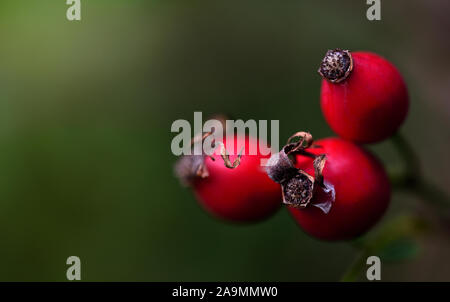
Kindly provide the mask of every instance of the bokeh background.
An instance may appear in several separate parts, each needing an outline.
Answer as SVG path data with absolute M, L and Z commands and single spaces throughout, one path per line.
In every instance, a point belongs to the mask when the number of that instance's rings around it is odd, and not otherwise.
M 309 130 L 316 138 L 333 135 L 321 115 L 319 104 L 320 78 L 315 70 L 327 49 L 339 47 L 354 50 L 372 50 L 393 61 L 405 76 L 411 95 L 411 112 L 401 131 L 411 141 L 422 159 L 425 177 L 449 194 L 450 168 L 449 118 L 450 114 L 450 39 L 450 3 L 444 0 L 382 1 L 382 21 L 369 22 L 366 18 L 367 1 L 277 1 L 206 1 L 82 0 L 82 21 L 67 22 L 65 1 L 1 0 L 0 8 L 0 281 L 66 281 L 67 256 L 80 256 L 83 281 L 337 281 L 358 253 L 350 244 L 319 241 L 303 234 L 283 208 L 270 220 L 254 225 L 231 225 L 211 218 L 198 205 L 189 190 L 182 188 L 173 176 L 172 166 L 176 159 L 170 152 L 171 124 L 176 119 L 193 120 L 193 111 L 202 111 L 205 116 L 219 112 L 229 113 L 237 119 L 280 120 L 281 138 L 286 138 L 297 130 Z M 439 223 L 424 201 L 406 192 L 394 192 L 390 209 L 379 225 L 397 215 L 419 215 L 429 222 L 432 230 L 418 238 L 417 253 L 412 257 L 383 265 L 382 281 L 450 281 L 450 248 L 449 231 Z M 389 141 L 371 147 L 388 166 L 401 161 Z

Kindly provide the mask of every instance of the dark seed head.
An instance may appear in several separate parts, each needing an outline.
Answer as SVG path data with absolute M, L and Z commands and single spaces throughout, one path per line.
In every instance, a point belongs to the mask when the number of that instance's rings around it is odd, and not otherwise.
M 313 195 L 313 191 L 314 179 L 306 173 L 299 171 L 297 174 L 282 184 L 283 196 L 283 202 L 288 205 L 298 208 L 306 207 L 309 203 Z
M 338 83 L 346 79 L 352 70 L 353 68 L 353 62 L 351 54 L 348 50 L 334 49 L 336 50 L 329 50 L 322 61 L 320 67 L 318 71 L 321 76 L 329 81 L 333 83 Z

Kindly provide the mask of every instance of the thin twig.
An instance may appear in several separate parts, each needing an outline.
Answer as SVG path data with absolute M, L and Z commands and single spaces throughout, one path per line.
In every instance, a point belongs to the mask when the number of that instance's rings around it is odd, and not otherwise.
M 423 176 L 420 165 L 420 161 L 415 151 L 406 139 L 400 134 L 396 134 L 391 139 L 392 142 L 403 160 L 403 166 L 401 170 L 393 170 L 389 171 L 389 177 L 394 188 L 408 191 L 420 197 L 425 202 L 429 204 L 433 204 L 441 208 L 448 208 L 450 205 L 450 199 L 447 194 L 437 187 L 429 183 Z
M 403 161 L 403 166 L 399 169 L 389 171 L 389 175 L 392 186 L 396 189 L 405 190 L 414 194 L 421 198 L 421 200 L 429 205 L 432 205 L 439 215 L 449 215 L 448 211 L 442 211 L 442 209 L 448 210 L 450 203 L 450 199 L 445 192 L 433 185 L 427 182 L 422 175 L 419 158 L 413 148 L 405 138 L 401 134 L 396 134 L 390 139 L 397 150 Z M 382 249 L 389 241 L 393 240 L 404 232 L 417 231 L 421 229 L 420 222 L 404 220 L 406 218 L 399 217 L 384 227 L 375 238 L 370 241 L 359 239 L 354 246 L 359 250 L 357 257 L 350 265 L 342 277 L 340 281 L 355 281 L 359 279 L 366 266 L 365 260 L 369 256 Z

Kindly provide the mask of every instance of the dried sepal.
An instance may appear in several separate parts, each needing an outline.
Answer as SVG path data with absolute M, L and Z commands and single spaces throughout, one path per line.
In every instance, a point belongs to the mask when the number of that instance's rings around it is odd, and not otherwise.
M 315 158 L 313 162 L 313 166 L 315 171 L 315 182 L 320 185 L 323 186 L 323 171 L 326 161 L 326 155 L 324 154 L 320 154 Z
M 285 180 L 289 178 L 294 174 L 295 174 L 297 170 L 294 166 L 291 160 L 286 152 L 287 148 L 286 149 L 286 145 L 281 151 L 272 155 L 269 159 L 267 163 L 265 168 L 266 172 L 271 179 L 277 183 L 281 183 Z
M 224 162 L 225 167 L 232 169 L 234 169 L 239 166 L 242 155 L 244 148 L 241 148 L 241 149 L 238 155 L 234 161 L 232 162 L 231 163 L 230 157 L 223 143 L 222 142 L 218 142 L 215 144 L 219 145 L 220 149 L 220 154 Z
M 335 200 L 335 189 L 333 185 L 325 181 L 324 181 L 322 185 L 316 185 L 314 191 L 313 195 L 319 196 L 311 205 L 318 208 L 324 212 L 326 215 L 331 209 L 332 205 Z
M 313 142 L 313 138 L 311 134 L 309 132 L 305 132 L 301 131 L 294 134 L 289 138 L 287 142 L 287 146 L 293 144 L 292 141 L 295 139 L 299 138 L 299 140 L 296 144 L 295 142 L 294 145 L 292 149 L 290 150 L 288 154 L 293 153 L 300 150 L 303 150 L 310 147 L 311 146 Z
M 175 174 L 180 181 L 184 186 L 188 186 L 192 184 L 193 181 L 197 178 L 205 178 L 209 176 L 209 173 L 206 167 L 205 162 L 205 155 L 186 155 L 179 158 L 175 164 L 174 169 Z

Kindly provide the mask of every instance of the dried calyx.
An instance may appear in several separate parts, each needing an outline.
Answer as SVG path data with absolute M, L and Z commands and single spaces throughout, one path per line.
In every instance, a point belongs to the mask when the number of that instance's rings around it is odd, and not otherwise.
M 179 158 L 175 165 L 175 174 L 183 185 L 188 186 L 192 184 L 192 182 L 199 178 L 205 178 L 209 176 L 208 170 L 205 164 L 206 157 L 210 157 L 211 160 L 215 161 L 215 159 L 212 155 L 208 155 L 203 152 L 201 155 L 184 155 Z M 213 138 L 211 146 L 213 152 L 217 147 L 220 147 L 220 154 L 224 162 L 225 167 L 233 169 L 239 166 L 242 154 L 243 148 L 240 152 L 234 161 L 232 162 L 226 149 L 222 142 L 216 142 Z M 209 136 L 214 134 L 213 132 L 209 132 L 204 134 L 200 134 L 194 137 L 191 142 L 191 148 L 195 144 L 200 142 L 202 143 Z
M 337 83 L 341 82 L 347 78 L 351 72 L 353 68 L 353 60 L 351 55 L 348 50 L 335 49 L 333 50 L 328 50 L 320 65 L 320 67 L 318 71 L 321 76 L 332 83 Z
M 270 178 L 281 185 L 282 191 L 283 203 L 296 208 L 304 208 L 311 204 L 311 201 L 317 188 L 321 188 L 327 193 L 335 190 L 324 182 L 322 173 L 326 162 L 326 158 L 325 154 L 315 155 L 304 150 L 312 146 L 313 142 L 312 136 L 306 132 L 298 132 L 289 138 L 287 143 L 280 152 L 275 154 L 269 159 L 266 171 Z M 304 171 L 295 167 L 292 159 L 288 156 L 292 154 L 301 154 L 309 157 L 314 158 L 313 164 L 315 171 L 315 178 Z M 327 213 L 331 206 L 331 201 L 326 204 L 315 205 Z M 292 141 L 298 137 L 299 141 L 294 143 Z

